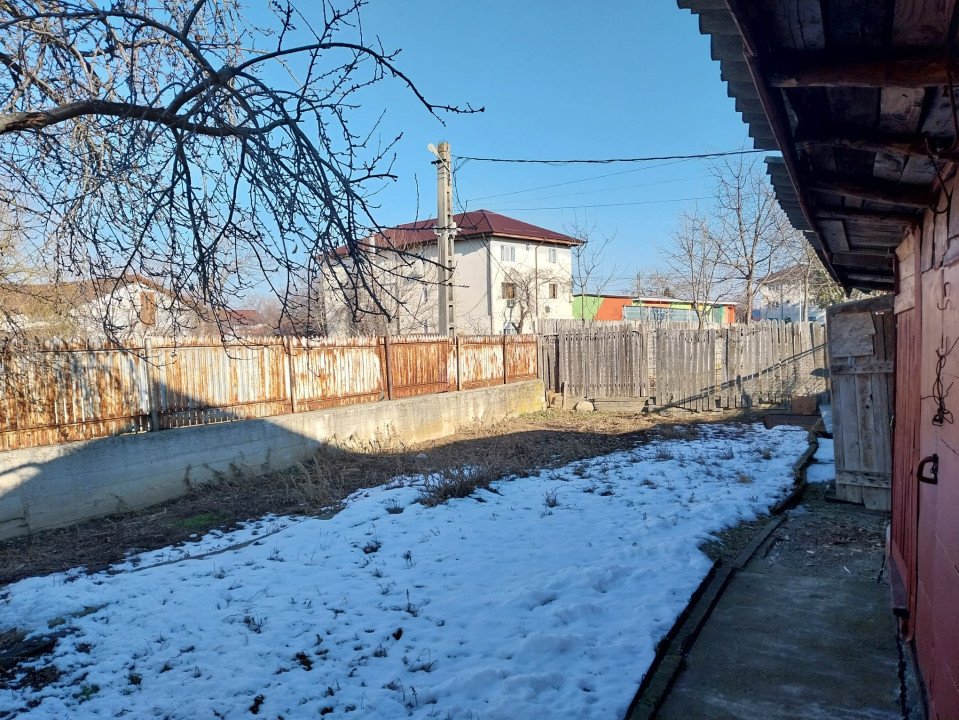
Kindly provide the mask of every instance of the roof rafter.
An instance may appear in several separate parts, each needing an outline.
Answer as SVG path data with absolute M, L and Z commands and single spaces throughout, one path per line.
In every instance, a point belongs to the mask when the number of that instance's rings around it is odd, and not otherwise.
M 882 56 L 837 58 L 834 54 L 816 53 L 795 53 L 775 55 L 764 59 L 765 79 L 772 87 L 785 88 L 818 87 L 880 87 L 922 88 L 948 85 L 952 82 L 959 82 L 959 54 L 939 49 L 934 52 L 901 52 L 891 55 L 887 53 Z
M 905 228 L 912 227 L 922 220 L 920 215 L 914 216 L 903 214 L 880 212 L 848 208 L 815 208 L 813 213 L 817 220 L 835 220 L 861 222 L 865 224 L 888 225 L 893 225 Z
M 875 180 L 869 181 L 850 180 L 845 178 L 821 176 L 806 183 L 811 190 L 869 201 L 879 202 L 893 205 L 926 209 L 935 205 L 936 194 L 924 187 L 911 186 L 898 183 Z
M 959 152 L 951 148 L 951 139 L 943 140 L 913 135 L 907 136 L 889 135 L 885 136 L 861 133 L 854 136 L 850 134 L 836 135 L 806 135 L 797 131 L 796 143 L 848 148 L 893 154 L 911 157 L 925 157 L 948 161 L 959 161 Z

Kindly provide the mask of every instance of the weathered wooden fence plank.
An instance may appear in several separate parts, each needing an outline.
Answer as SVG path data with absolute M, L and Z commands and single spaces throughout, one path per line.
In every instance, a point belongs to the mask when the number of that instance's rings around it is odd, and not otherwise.
M 698 411 L 789 401 L 791 395 L 824 393 L 828 390 L 824 330 L 813 323 L 789 324 L 770 322 L 703 330 L 678 325 L 629 323 L 591 323 L 556 321 L 552 333 L 542 337 L 543 356 L 556 358 L 555 371 L 540 373 L 548 388 L 560 393 L 564 385 L 569 396 L 599 398 L 654 397 L 658 405 L 675 405 Z

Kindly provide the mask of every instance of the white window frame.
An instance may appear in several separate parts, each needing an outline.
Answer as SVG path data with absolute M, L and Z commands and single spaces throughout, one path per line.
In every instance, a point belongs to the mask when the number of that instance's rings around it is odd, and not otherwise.
M 554 264 L 558 262 L 558 254 L 556 248 L 548 248 L 548 262 Z
M 500 262 L 515 262 L 516 258 L 516 247 L 505 243 L 501 245 Z

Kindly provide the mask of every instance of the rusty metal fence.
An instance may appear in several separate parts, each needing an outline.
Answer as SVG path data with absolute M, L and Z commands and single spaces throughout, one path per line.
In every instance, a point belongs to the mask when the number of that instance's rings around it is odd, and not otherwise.
M 537 340 L 535 336 L 469 336 L 452 339 L 433 336 L 303 339 L 299 338 L 266 338 L 228 343 L 203 338 L 172 341 L 158 337 L 122 345 L 100 342 L 51 341 L 26 349 L 0 354 L 0 450 L 46 445 L 127 433 L 136 433 L 224 422 L 503 384 L 537 378 Z

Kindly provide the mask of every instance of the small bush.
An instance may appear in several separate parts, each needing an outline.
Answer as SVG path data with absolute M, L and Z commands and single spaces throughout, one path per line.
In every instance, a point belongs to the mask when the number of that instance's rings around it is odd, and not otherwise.
M 419 502 L 428 507 L 434 507 L 444 503 L 451 499 L 468 497 L 474 493 L 477 488 L 486 488 L 497 478 L 496 473 L 489 468 L 463 467 L 450 467 L 428 477 L 425 482 Z
M 556 508 L 559 504 L 557 495 L 557 491 L 553 490 L 554 491 L 546 491 L 544 495 L 544 505 L 548 508 Z
M 667 445 L 658 445 L 654 451 L 654 459 L 658 461 L 668 461 L 673 460 L 675 456 Z

